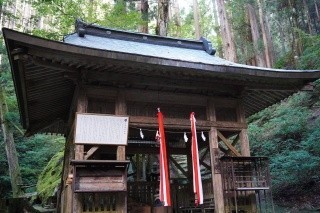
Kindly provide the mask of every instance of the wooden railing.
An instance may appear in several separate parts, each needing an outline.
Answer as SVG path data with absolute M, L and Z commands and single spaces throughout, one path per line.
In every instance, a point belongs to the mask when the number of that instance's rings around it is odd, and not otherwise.
M 155 198 L 155 197 L 158 192 L 157 193 L 157 188 L 159 188 L 159 182 L 151 182 L 141 181 L 137 181 L 135 182 L 128 182 L 127 185 L 128 197 L 130 197 L 136 201 L 137 202 L 143 203 L 146 204 L 153 205 Z
M 117 197 L 115 194 L 109 193 L 84 193 L 82 196 L 83 204 L 82 209 L 83 207 L 83 213 L 114 213 L 118 212 L 117 206 L 116 205 L 117 201 Z
M 128 197 L 138 202 L 149 205 L 154 207 L 156 198 L 159 196 L 158 193 L 159 183 L 158 181 L 150 182 L 142 181 L 137 182 L 127 182 L 128 193 Z M 177 210 L 186 207 L 192 206 L 194 203 L 194 195 L 192 189 L 192 183 L 171 183 L 171 196 L 173 208 Z M 211 179 L 203 180 L 203 187 L 204 199 L 212 201 L 212 206 L 213 204 L 213 194 L 212 183 Z

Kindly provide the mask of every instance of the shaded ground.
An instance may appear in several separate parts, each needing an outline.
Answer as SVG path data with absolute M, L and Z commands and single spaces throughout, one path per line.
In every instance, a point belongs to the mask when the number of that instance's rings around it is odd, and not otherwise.
M 274 200 L 276 208 L 275 207 L 275 212 L 278 213 L 296 213 L 301 212 L 305 213 L 310 212 L 320 212 L 320 181 L 312 183 L 311 183 L 307 185 L 299 187 L 299 188 L 283 190 L 283 192 L 274 196 Z

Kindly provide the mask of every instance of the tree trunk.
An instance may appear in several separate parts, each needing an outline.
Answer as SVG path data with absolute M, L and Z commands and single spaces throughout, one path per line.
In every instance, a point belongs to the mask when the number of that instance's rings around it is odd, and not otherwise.
M 255 55 L 257 66 L 262 67 L 266 67 L 264 52 L 259 50 L 259 44 L 260 36 L 258 23 L 255 11 L 255 9 L 251 4 L 247 4 L 246 6 L 250 24 L 252 37 L 254 47 Z
M 317 0 L 314 0 L 315 9 L 318 20 L 320 23 L 320 15 L 317 2 L 315 1 Z
M 199 7 L 198 2 L 197 0 L 193 0 L 193 10 L 194 22 L 195 32 L 195 36 L 197 40 L 200 39 L 201 33 L 200 23 L 199 16 Z
M 274 55 L 272 43 L 272 39 L 270 34 L 269 25 L 266 14 L 263 13 L 264 3 L 264 1 L 262 0 L 258 0 L 259 12 L 259 16 L 262 34 L 264 46 L 264 50 L 266 65 L 266 67 L 270 68 L 273 66 L 274 62 Z
M 222 42 L 223 46 L 224 54 L 225 59 L 235 62 L 237 62 L 238 58 L 237 60 L 236 48 L 234 42 L 234 38 L 232 30 L 231 32 L 231 27 L 229 21 L 226 11 L 225 4 L 224 0 L 217 0 L 217 5 L 220 23 L 221 33 Z
M 13 134 L 11 133 L 5 120 L 5 115 L 8 111 L 8 109 L 5 98 L 5 94 L 4 90 L 1 86 L 0 89 L 0 117 L 1 125 L 4 141 L 8 164 L 12 190 L 12 195 L 14 198 L 19 196 L 23 194 L 22 190 L 21 189 L 22 181 L 18 159 L 17 153 L 14 141 Z
M 311 19 L 308 6 L 306 0 L 303 0 L 304 10 L 305 14 L 307 18 L 307 22 L 308 28 L 310 34 L 313 34 L 312 23 L 311 24 Z
M 142 20 L 143 22 L 140 27 L 140 32 L 144 33 L 148 33 L 148 15 L 149 9 L 148 11 L 149 7 L 148 0 L 141 0 L 140 3 L 140 8 Z
M 295 30 L 294 30 L 295 28 L 300 29 L 299 25 L 298 24 L 298 16 L 297 11 L 296 2 L 291 0 L 288 0 L 289 5 L 291 10 L 292 16 L 292 25 L 291 27 L 293 28 L 292 33 L 293 40 L 292 43 L 292 48 L 294 56 L 300 56 L 302 52 L 302 48 L 301 41 L 300 41 L 298 32 Z
M 3 12 L 3 1 L 0 1 L 0 24 L 1 24 L 0 28 L 2 28 L 2 24 Z
M 169 0 L 158 0 L 158 14 L 157 23 L 156 34 L 162 36 L 167 36 L 168 17 L 169 1 Z
M 179 4 L 178 0 L 172 0 L 173 8 L 173 17 L 174 23 L 176 27 L 176 34 L 173 36 L 180 37 L 181 35 L 181 20 L 180 13 Z
M 218 21 L 218 16 L 217 9 L 216 0 L 212 0 L 213 9 L 214 25 L 214 30 L 218 38 L 222 38 L 221 37 L 220 27 Z M 219 57 L 222 57 L 222 45 L 219 41 L 219 43 L 217 43 L 217 53 Z M 216 40 L 220 41 L 219 39 Z

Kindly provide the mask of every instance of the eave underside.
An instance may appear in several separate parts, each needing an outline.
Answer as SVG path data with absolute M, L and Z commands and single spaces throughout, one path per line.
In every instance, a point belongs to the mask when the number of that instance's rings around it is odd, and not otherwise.
M 132 90 L 151 91 L 178 94 L 186 94 L 204 97 L 213 97 L 243 99 L 246 117 L 255 113 L 284 99 L 303 87 L 306 83 L 316 79 L 320 73 L 314 73 L 299 77 L 297 73 L 293 74 L 293 78 L 280 76 L 276 72 L 274 77 L 270 76 L 241 74 L 243 68 L 211 66 L 211 72 L 206 65 L 191 64 L 188 68 L 184 62 L 166 60 L 161 63 L 154 63 L 153 59 L 143 62 L 135 56 L 122 54 L 120 58 L 115 55 L 120 53 L 103 53 L 107 51 L 98 50 L 47 41 L 39 38 L 31 37 L 34 41 L 24 42 L 10 38 L 10 33 L 6 38 L 6 42 L 13 73 L 23 125 L 29 134 L 40 132 L 65 134 L 74 95 L 77 85 L 88 87 L 117 88 Z

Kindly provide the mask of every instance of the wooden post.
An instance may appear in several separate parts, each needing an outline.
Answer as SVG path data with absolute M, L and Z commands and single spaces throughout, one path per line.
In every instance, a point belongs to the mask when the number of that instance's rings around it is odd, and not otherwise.
M 139 181 L 141 180 L 141 161 L 140 154 L 136 154 L 136 180 Z
M 244 156 L 249 157 L 250 155 L 250 149 L 249 142 L 248 133 L 247 129 L 242 129 L 239 135 L 241 150 L 241 155 Z M 237 111 L 238 117 L 238 122 L 240 122 L 245 123 L 246 121 L 245 117 L 245 113 L 242 101 L 240 101 L 238 107 Z M 248 192 L 248 196 L 251 204 L 251 212 L 253 213 L 257 212 L 256 199 L 255 192 Z
M 123 91 L 118 91 L 118 96 L 115 105 L 115 114 L 118 115 L 126 115 L 127 113 L 127 109 L 126 104 L 125 95 Z M 125 160 L 125 146 L 118 146 L 117 149 L 117 160 Z
M 239 135 L 241 150 L 241 155 L 244 156 L 250 156 L 250 151 L 248 135 L 247 129 L 242 129 Z M 246 122 L 244 109 L 243 106 L 242 102 L 240 102 L 238 106 L 237 112 L 238 122 L 244 123 Z
M 126 115 L 127 113 L 127 109 L 125 95 L 124 91 L 119 90 L 115 105 L 115 115 Z M 117 193 L 116 206 L 116 211 L 119 212 L 123 213 L 127 212 L 127 195 L 123 193 Z M 125 146 L 118 146 L 117 149 L 117 160 L 124 160 L 126 159 L 125 152 Z
M 219 213 L 223 213 L 225 212 L 224 199 L 222 181 L 222 177 L 220 172 L 219 163 L 219 154 L 218 139 L 217 130 L 214 126 L 210 128 L 209 137 L 209 142 L 210 152 L 211 162 L 212 180 L 212 184 L 214 196 L 215 208 L 215 212 Z M 208 120 L 212 121 L 216 121 L 215 108 L 213 103 L 212 100 L 208 100 L 207 110 L 207 114 Z
M 80 88 L 79 93 L 77 104 L 77 112 L 80 113 L 86 113 L 87 111 L 87 107 L 88 103 L 86 95 L 83 88 Z M 73 193 L 73 213 L 81 213 L 82 211 L 82 206 L 81 195 L 77 193 Z M 84 158 L 84 145 L 75 145 L 75 160 L 83 160 Z M 73 177 L 73 181 L 75 181 L 75 177 Z
M 146 181 L 146 155 L 144 154 L 143 153 L 141 158 L 142 162 L 142 180 L 145 181 Z

